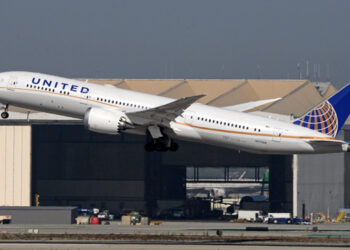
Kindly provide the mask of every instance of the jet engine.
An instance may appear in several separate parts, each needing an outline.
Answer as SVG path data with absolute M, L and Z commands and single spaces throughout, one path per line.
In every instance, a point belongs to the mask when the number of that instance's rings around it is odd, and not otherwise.
M 122 130 L 126 129 L 127 123 L 129 120 L 124 112 L 116 110 L 111 111 L 98 108 L 89 108 L 86 112 L 84 116 L 84 124 L 87 129 L 94 132 L 105 134 L 110 134 L 115 135 L 119 134 Z

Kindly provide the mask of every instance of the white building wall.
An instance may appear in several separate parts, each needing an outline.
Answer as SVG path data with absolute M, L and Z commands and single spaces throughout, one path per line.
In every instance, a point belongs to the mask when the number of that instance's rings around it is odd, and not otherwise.
M 30 206 L 31 196 L 31 126 L 0 126 L 0 206 Z

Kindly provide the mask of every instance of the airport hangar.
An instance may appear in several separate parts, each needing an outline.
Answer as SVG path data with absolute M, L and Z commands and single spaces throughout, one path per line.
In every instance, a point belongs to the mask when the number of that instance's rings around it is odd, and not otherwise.
M 179 142 L 180 147 L 177 152 L 151 153 L 144 152 L 145 137 L 125 134 L 116 136 L 96 134 L 85 130 L 79 121 L 67 117 L 10 107 L 10 119 L 0 121 L 0 206 L 30 206 L 35 204 L 35 194 L 40 194 L 40 206 L 73 206 L 106 208 L 117 214 L 125 210 L 144 211 L 152 216 L 159 209 L 176 206 L 183 203 L 186 198 L 186 167 L 234 167 L 268 167 L 270 172 L 269 186 L 270 211 L 280 211 L 291 212 L 296 216 L 318 212 L 326 213 L 334 217 L 339 208 L 350 207 L 350 153 L 314 155 L 259 155 L 188 142 Z M 337 91 L 331 83 L 313 83 L 307 80 L 192 80 L 110 79 L 83 79 L 92 82 L 174 98 L 207 93 L 199 102 L 220 107 L 260 100 L 277 99 L 248 111 L 262 115 L 263 112 L 279 119 L 290 119 L 293 115 L 298 117 Z M 346 124 L 340 135 L 341 139 L 350 140 L 350 128 Z

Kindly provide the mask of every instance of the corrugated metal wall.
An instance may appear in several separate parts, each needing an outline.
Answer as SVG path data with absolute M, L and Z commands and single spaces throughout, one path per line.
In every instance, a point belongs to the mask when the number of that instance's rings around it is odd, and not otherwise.
M 298 197 L 297 198 L 298 202 L 297 206 L 298 212 L 298 216 L 302 216 L 302 207 L 305 203 L 305 211 L 306 215 L 310 215 L 310 213 L 317 213 L 322 212 L 327 216 L 328 213 L 331 218 L 334 218 L 338 212 L 338 208 L 344 208 L 344 153 L 336 153 L 334 154 L 302 155 L 298 155 L 297 193 Z
M 0 206 L 29 206 L 31 199 L 31 126 L 0 126 Z

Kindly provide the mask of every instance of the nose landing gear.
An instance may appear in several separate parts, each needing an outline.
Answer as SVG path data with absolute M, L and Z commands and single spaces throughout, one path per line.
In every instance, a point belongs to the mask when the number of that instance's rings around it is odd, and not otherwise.
M 1 113 L 1 118 L 6 119 L 9 117 L 9 113 L 7 112 L 8 110 L 8 106 L 10 105 L 7 104 L 4 111 Z

